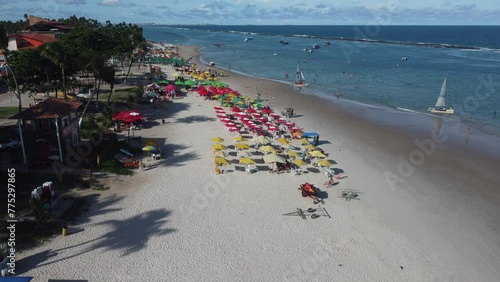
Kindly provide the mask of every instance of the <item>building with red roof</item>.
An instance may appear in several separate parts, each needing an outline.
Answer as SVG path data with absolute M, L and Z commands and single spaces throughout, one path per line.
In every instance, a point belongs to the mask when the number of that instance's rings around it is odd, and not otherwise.
M 80 143 L 80 133 L 77 113 L 79 108 L 82 104 L 81 102 L 62 99 L 50 98 L 24 110 L 10 118 L 15 119 L 21 118 L 22 122 L 22 128 L 27 157 L 30 162 L 37 161 L 48 161 L 49 157 L 52 156 L 63 163 L 63 156 L 70 150 L 74 150 Z M 58 152 L 57 156 L 50 152 Z

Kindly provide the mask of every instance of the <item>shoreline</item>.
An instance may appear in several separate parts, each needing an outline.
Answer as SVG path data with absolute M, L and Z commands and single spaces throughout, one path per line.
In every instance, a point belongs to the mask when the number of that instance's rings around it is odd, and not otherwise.
M 194 91 L 154 108 L 149 104 L 141 106 L 141 110 L 148 118 L 148 124 L 138 133 L 144 138 L 155 138 L 162 152 L 162 160 L 148 162 L 148 168 L 111 186 L 98 201 L 70 230 L 77 231 L 63 239 L 56 238 L 44 245 L 20 254 L 19 274 L 35 276 L 34 281 L 45 281 L 50 277 L 96 281 L 201 281 L 325 281 L 334 279 L 341 281 L 495 281 L 500 275 L 500 246 L 498 216 L 500 201 L 498 190 L 499 177 L 494 165 L 487 169 L 484 159 L 462 159 L 464 153 L 451 155 L 439 146 L 411 171 L 409 166 L 400 167 L 400 154 L 412 163 L 419 159 L 407 157 L 415 150 L 412 139 L 393 128 L 367 123 L 361 118 L 344 113 L 341 106 L 334 107 L 320 98 L 296 94 L 289 85 L 229 73 L 221 79 L 231 88 L 252 99 L 258 92 L 277 113 L 285 106 L 296 108 L 296 116 L 290 119 L 306 131 L 317 131 L 320 135 L 320 146 L 346 175 L 335 186 L 328 188 L 322 185 L 326 179 L 321 170 L 305 166 L 301 175 L 268 173 L 266 168 L 248 175 L 239 164 L 233 140 L 236 135 L 229 133 L 218 119 L 213 107 L 220 104 L 216 101 L 205 100 Z M 227 173 L 215 174 L 212 138 L 217 136 L 225 139 L 230 167 Z M 310 198 L 302 198 L 297 188 L 307 181 L 320 189 L 325 199 L 323 204 L 314 205 Z M 322 216 L 316 219 L 282 215 L 302 209 L 306 210 L 312 207 L 326 209 L 331 217 Z M 191 56 L 202 69 L 203 65 L 196 57 L 196 46 L 179 46 L 179 53 L 186 58 Z M 360 191 L 359 200 L 347 201 L 339 197 L 341 191 Z M 164 66 L 169 78 L 174 72 L 171 66 Z M 127 132 L 121 132 L 119 138 L 127 138 Z
M 343 152 L 357 153 L 359 146 L 366 155 L 369 168 L 379 172 L 370 176 L 377 178 L 375 192 L 381 195 L 371 194 L 366 203 L 374 208 L 383 205 L 389 205 L 380 214 L 394 224 L 394 228 L 407 231 L 406 236 L 414 236 L 413 223 L 404 217 L 405 212 L 397 216 L 404 203 L 416 209 L 412 213 L 412 217 L 424 227 L 428 216 L 435 218 L 434 224 L 427 224 L 427 229 L 432 228 L 438 237 L 445 233 L 449 236 L 454 236 L 454 232 L 460 232 L 460 228 L 453 231 L 443 229 L 441 225 L 447 225 L 458 218 L 449 218 L 450 214 L 458 215 L 476 221 L 473 225 L 488 226 L 498 234 L 500 227 L 495 216 L 500 206 L 500 177 L 497 172 L 499 156 L 487 148 L 479 148 L 481 153 L 457 142 L 459 137 L 451 135 L 445 137 L 453 141 L 440 142 L 438 138 L 434 138 L 430 129 L 427 133 L 369 121 L 361 115 L 355 115 L 347 111 L 342 103 L 338 104 L 313 95 L 300 95 L 292 86 L 270 80 L 246 76 L 229 71 L 221 80 L 234 89 L 249 96 L 257 90 L 271 107 L 279 111 L 285 106 L 294 108 L 299 117 L 290 119 L 306 129 L 320 133 L 320 140 L 328 140 L 322 147 L 333 154 L 335 160 L 342 159 L 339 163 L 345 163 L 351 157 Z M 376 115 L 379 109 L 362 108 L 367 115 Z M 430 239 L 421 234 L 422 238 L 414 238 L 424 244 L 431 244 Z M 301 114 L 316 122 L 303 124 Z M 455 244 L 474 245 L 467 240 L 453 242 Z M 440 208 L 439 203 L 447 202 L 446 209 Z M 441 210 L 441 213 L 432 213 L 428 211 Z M 198 56 L 198 62 L 200 66 L 204 65 Z M 362 173 L 355 177 L 364 177 Z M 216 69 L 228 71 L 215 66 Z M 387 201 L 385 196 L 393 201 Z M 497 248 L 500 243 L 496 240 Z

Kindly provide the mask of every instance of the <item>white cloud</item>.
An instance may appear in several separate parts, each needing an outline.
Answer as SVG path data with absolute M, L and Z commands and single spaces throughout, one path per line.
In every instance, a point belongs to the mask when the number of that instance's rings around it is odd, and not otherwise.
M 86 1 L 87 0 L 56 0 L 57 3 L 68 5 L 83 5 L 87 4 Z
M 104 0 L 98 5 L 105 6 L 120 6 L 122 5 L 121 0 Z

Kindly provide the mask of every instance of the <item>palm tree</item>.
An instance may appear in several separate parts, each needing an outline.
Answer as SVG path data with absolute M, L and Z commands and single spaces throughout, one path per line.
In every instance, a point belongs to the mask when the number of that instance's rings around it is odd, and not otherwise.
M 63 85 L 63 93 L 64 99 L 67 99 L 66 86 L 66 75 L 65 73 L 67 61 L 67 55 L 64 47 L 59 41 L 55 41 L 55 42 L 48 44 L 43 45 L 41 50 L 41 56 L 46 58 L 54 64 L 58 66 L 61 71 Z M 57 91 L 56 96 L 57 98 Z

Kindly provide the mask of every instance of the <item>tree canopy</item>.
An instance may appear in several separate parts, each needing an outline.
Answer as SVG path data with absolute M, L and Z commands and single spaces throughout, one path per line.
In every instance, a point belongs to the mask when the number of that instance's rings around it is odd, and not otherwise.
M 113 68 L 109 63 L 110 59 L 115 59 L 122 62 L 126 60 L 131 62 L 136 50 L 146 44 L 142 32 L 142 28 L 136 25 L 123 23 L 113 24 L 108 21 L 104 24 L 92 19 L 81 17 L 72 16 L 66 19 L 56 20 L 74 26 L 70 32 L 61 36 L 58 41 L 44 45 L 37 49 L 25 49 L 9 52 L 9 64 L 15 73 L 19 84 L 21 93 L 45 91 L 49 88 L 62 90 L 66 98 L 67 83 L 75 80 L 72 78 L 77 74 L 83 72 L 93 74 L 95 82 L 94 86 L 102 80 L 108 81 L 112 76 Z M 7 46 L 8 42 L 6 34 L 17 32 L 28 24 L 21 20 L 17 22 L 0 22 L 0 48 Z M 8 81 L 11 86 L 13 81 Z

